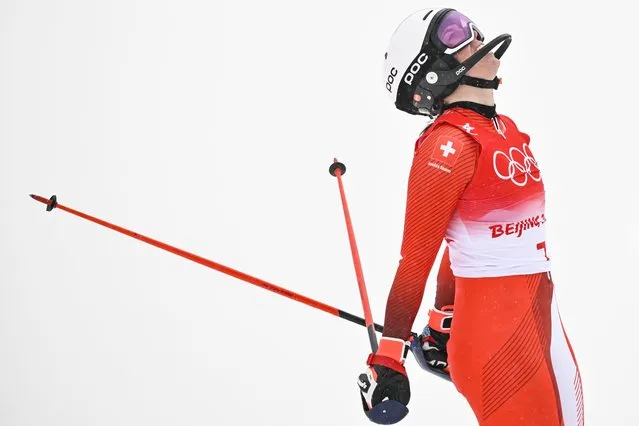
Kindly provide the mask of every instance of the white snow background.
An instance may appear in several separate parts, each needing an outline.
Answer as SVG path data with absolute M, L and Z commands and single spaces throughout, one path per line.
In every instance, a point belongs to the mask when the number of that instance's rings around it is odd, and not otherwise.
M 415 140 L 425 120 L 396 111 L 384 92 L 383 57 L 390 36 L 403 17 L 429 6 L 452 6 L 471 16 L 489 39 L 508 31 L 514 39 L 502 62 L 503 85 L 496 94 L 498 111 L 512 117 L 532 138 L 532 148 L 541 166 L 547 190 L 548 243 L 561 313 L 583 374 L 586 425 L 635 425 L 639 351 L 636 337 L 639 253 L 637 152 L 636 21 L 620 0 L 590 5 L 576 1 L 457 1 L 447 5 L 415 1 L 329 1 L 1 0 L 0 9 L 0 426 L 224 425 L 370 425 L 361 409 L 356 380 L 369 352 L 365 329 L 57 210 L 52 213 L 26 195 L 59 196 L 59 202 L 358 315 L 362 312 L 336 180 L 326 172 L 335 155 L 346 164 L 345 185 L 375 320 L 383 323 L 385 302 L 399 259 L 407 180 Z M 423 372 L 411 358 L 407 363 L 412 389 L 411 412 L 402 425 L 476 425 L 471 409 L 450 384 Z M 423 326 L 435 289 L 432 273 L 414 331 Z

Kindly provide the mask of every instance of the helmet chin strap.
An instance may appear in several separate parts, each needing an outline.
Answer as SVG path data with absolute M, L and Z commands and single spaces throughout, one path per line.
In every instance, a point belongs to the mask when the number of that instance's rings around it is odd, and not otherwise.
M 467 71 L 492 50 L 496 46 L 501 43 L 501 45 L 495 53 L 495 58 L 500 59 L 511 43 L 511 36 L 506 34 L 498 37 L 490 43 L 478 51 L 466 61 L 470 63 L 475 55 L 479 58 L 471 64 L 462 64 L 467 66 L 465 71 L 464 71 L 460 80 L 460 84 L 485 89 L 490 89 L 497 90 L 501 83 L 501 79 L 497 77 L 491 80 L 489 80 L 472 77 L 465 75 Z
M 495 53 L 495 57 L 499 59 L 505 53 L 513 38 L 508 34 L 504 34 L 499 36 L 481 48 L 469 58 L 454 68 L 448 71 L 430 72 L 434 75 L 429 83 L 440 86 L 447 86 L 458 82 L 460 83 L 482 88 L 496 88 L 499 84 L 499 79 L 489 80 L 484 80 L 466 76 L 466 73 L 473 67 L 491 51 L 496 47 L 499 46 L 498 50 Z M 430 77 L 427 75 L 427 79 Z
M 497 90 L 501 82 L 500 78 L 496 77 L 492 80 L 481 79 L 464 75 L 460 80 L 460 84 L 474 87 L 484 89 L 490 89 Z

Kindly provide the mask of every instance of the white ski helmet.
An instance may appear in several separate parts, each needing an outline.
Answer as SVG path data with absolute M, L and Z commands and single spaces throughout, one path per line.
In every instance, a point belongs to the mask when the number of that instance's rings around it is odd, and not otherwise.
M 485 45 L 461 64 L 453 55 L 477 38 L 483 42 L 485 38 L 474 22 L 456 10 L 448 8 L 419 10 L 402 21 L 392 36 L 385 57 L 384 69 L 385 87 L 397 109 L 413 114 L 433 117 L 440 114 L 443 106 L 443 99 L 449 95 L 461 84 L 484 88 L 498 89 L 500 79 L 487 80 L 466 76 L 467 72 L 494 48 L 500 45 L 494 56 L 500 58 L 511 43 L 511 35 L 503 34 Z

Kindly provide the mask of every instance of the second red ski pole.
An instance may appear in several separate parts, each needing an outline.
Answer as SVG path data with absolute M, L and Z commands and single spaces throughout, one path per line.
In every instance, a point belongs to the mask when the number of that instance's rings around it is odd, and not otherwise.
M 346 170 L 345 165 L 335 159 L 329 169 L 329 173 L 337 178 L 349 239 L 357 279 L 359 290 L 364 312 L 365 325 L 367 329 L 371 347 L 373 353 L 377 353 L 378 344 L 371 310 L 367 292 L 360 260 L 356 242 L 342 180 L 342 176 Z

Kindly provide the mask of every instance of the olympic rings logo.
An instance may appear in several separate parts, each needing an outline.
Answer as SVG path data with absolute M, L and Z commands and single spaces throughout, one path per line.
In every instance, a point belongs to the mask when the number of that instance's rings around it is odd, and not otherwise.
M 510 180 L 517 186 L 522 187 L 526 185 L 529 177 L 536 182 L 541 181 L 540 170 L 537 163 L 529 149 L 527 144 L 523 144 L 522 151 L 512 146 L 509 150 L 508 155 L 500 151 L 495 151 L 493 158 L 493 164 L 495 172 L 499 178 L 506 180 Z M 499 169 L 504 170 L 503 161 L 501 163 L 502 167 L 498 167 L 497 160 L 502 155 L 508 163 L 506 173 L 502 173 Z

